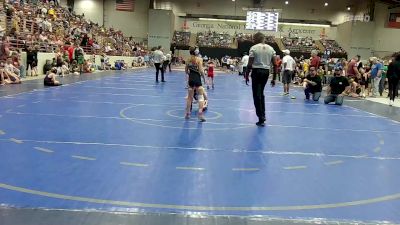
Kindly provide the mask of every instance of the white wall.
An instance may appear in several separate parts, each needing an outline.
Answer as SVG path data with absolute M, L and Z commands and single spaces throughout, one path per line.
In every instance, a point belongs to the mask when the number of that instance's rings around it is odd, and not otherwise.
M 149 22 L 149 33 L 148 44 L 149 48 L 161 46 L 168 51 L 170 47 L 173 34 L 174 20 L 173 21 L 174 15 L 171 10 L 163 10 L 151 9 L 148 16 Z
M 149 0 L 135 0 L 135 8 L 134 12 L 115 11 L 115 7 L 116 1 L 114 0 L 105 0 L 105 8 L 104 12 L 105 26 L 108 27 L 113 27 L 120 30 L 128 36 L 143 38 L 147 38 L 148 34 L 148 14 Z
M 385 28 L 385 24 L 387 20 L 389 11 L 388 12 L 387 5 L 382 4 L 378 3 L 377 2 L 375 10 L 375 27 L 374 31 L 375 31 L 372 35 L 374 36 L 374 40 L 373 47 L 377 54 L 382 54 L 387 55 L 393 52 L 400 51 L 400 29 L 390 28 Z
M 102 26 L 103 24 L 103 0 L 75 0 L 74 6 L 74 10 L 76 14 L 80 15 L 84 14 L 86 19 L 98 24 Z
M 285 5 L 283 0 L 267 0 L 265 4 L 264 8 L 271 9 L 271 8 L 278 9 L 282 9 L 280 17 L 286 19 L 293 19 L 316 20 L 314 21 L 323 20 L 327 20 L 337 24 L 342 23 L 346 17 L 354 13 L 354 11 L 348 12 L 346 8 L 348 1 L 337 0 L 328 7 L 323 7 L 323 1 L 318 0 L 298 1 L 290 1 L 290 5 Z M 184 13 L 189 14 L 225 15 L 234 16 L 245 16 L 247 12 L 242 9 L 245 8 L 252 8 L 253 0 L 237 0 L 233 3 L 232 0 L 218 0 L 210 1 L 186 0 L 161 0 L 157 2 L 157 7 L 163 8 L 172 9 L 176 15 Z M 359 4 L 361 8 L 365 8 L 363 4 Z

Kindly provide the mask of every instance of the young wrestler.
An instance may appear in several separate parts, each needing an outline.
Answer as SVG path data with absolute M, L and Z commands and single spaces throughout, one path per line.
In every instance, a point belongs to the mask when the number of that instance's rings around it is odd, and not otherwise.
M 196 56 L 196 49 L 192 47 L 190 49 L 190 58 L 186 62 L 186 66 L 185 71 L 188 76 L 188 86 L 189 84 L 186 110 L 185 119 L 189 119 L 190 118 L 192 103 L 195 90 L 196 92 L 199 105 L 199 109 L 198 116 L 200 122 L 205 122 L 206 120 L 203 115 L 203 111 L 205 100 L 205 95 L 204 97 L 205 92 L 203 86 L 202 88 L 202 83 L 201 79 L 204 78 L 202 62 L 200 58 Z

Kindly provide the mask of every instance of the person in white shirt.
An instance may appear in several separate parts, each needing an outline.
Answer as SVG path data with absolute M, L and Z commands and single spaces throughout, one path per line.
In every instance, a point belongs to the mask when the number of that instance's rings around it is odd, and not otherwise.
M 245 52 L 243 57 L 242 58 L 241 62 L 242 66 L 243 70 L 242 68 L 243 74 L 245 74 L 247 70 L 247 66 L 249 61 L 249 57 L 247 53 L 248 52 Z
M 276 53 L 274 49 L 269 45 L 265 43 L 265 35 L 259 32 L 253 35 L 255 45 L 251 47 L 249 57 L 248 68 L 245 77 L 247 85 L 249 81 L 249 73 L 251 69 L 251 71 L 253 99 L 256 111 L 257 116 L 259 120 L 256 124 L 258 126 L 265 126 L 266 117 L 265 116 L 265 105 L 264 88 L 267 83 L 270 72 L 274 70 L 274 60 Z M 273 79 L 271 82 L 271 86 L 275 86 L 275 78 L 276 80 L 275 73 Z
M 169 68 L 169 72 L 171 72 L 171 61 L 172 57 L 171 52 L 167 53 L 165 56 L 165 60 L 163 64 L 164 68 L 164 70 L 165 72 L 168 66 Z
M 282 81 L 284 87 L 284 91 L 283 95 L 286 96 L 290 95 L 289 94 L 289 90 L 290 84 L 292 80 L 293 74 L 296 67 L 296 63 L 294 59 L 290 56 L 290 51 L 288 50 L 283 50 L 284 55 L 285 55 L 282 60 L 282 68 L 283 72 Z
M 161 82 L 165 82 L 164 77 L 164 71 L 163 67 L 164 55 L 162 51 L 162 47 L 160 46 L 154 51 L 153 56 L 154 63 L 156 70 L 156 80 L 157 84 L 159 81 L 158 79 L 159 75 L 160 70 L 161 72 Z

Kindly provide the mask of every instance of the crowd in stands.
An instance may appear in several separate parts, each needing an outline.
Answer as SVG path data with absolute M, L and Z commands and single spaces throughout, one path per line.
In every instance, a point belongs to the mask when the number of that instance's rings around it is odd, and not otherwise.
M 282 40 L 283 43 L 286 49 L 290 50 L 292 52 L 310 52 L 315 49 L 319 49 L 318 48 L 316 45 L 314 40 L 310 37 L 301 38 L 299 37 L 284 37 Z
M 173 44 L 174 42 L 176 46 L 181 47 L 185 47 L 190 45 L 190 39 L 191 33 L 189 32 L 175 31 L 174 33 L 173 40 Z
M 55 54 L 53 60 L 49 60 L 44 67 L 44 72 L 56 71 L 56 74 L 63 75 L 70 73 L 82 73 L 92 72 L 97 69 L 125 69 L 128 65 L 118 60 L 114 65 L 107 64 L 107 56 L 111 55 L 124 56 L 136 56 L 141 62 L 136 61 L 128 66 L 137 66 L 144 64 L 144 56 L 146 53 L 142 44 L 137 42 L 131 37 L 125 37 L 121 31 L 110 28 L 106 28 L 85 19 L 83 15 L 77 15 L 65 8 L 60 7 L 58 2 L 45 0 L 41 1 L 22 1 L 6 0 L 0 9 L 1 12 L 5 12 L 6 28 L 0 27 L 1 42 L 0 43 L 0 60 L 1 84 L 12 83 L 20 83 L 22 78 L 26 76 L 28 71 L 31 72 L 27 75 L 37 76 L 38 52 L 46 52 Z M 101 55 L 101 65 L 95 65 L 95 58 L 85 59 L 84 54 L 89 55 Z M 21 54 L 23 50 L 27 55 L 27 61 L 26 65 L 22 65 Z
M 236 33 L 234 37 L 238 42 L 245 41 L 253 41 L 253 34 L 249 33 Z M 265 39 L 267 43 L 275 43 L 275 37 L 273 36 L 266 36 Z
M 231 35 L 226 33 L 218 33 L 214 31 L 213 32 L 209 31 L 210 32 L 199 32 L 197 35 L 197 45 L 200 47 L 212 47 L 227 48 L 231 48 L 233 41 L 233 39 Z
M 346 53 L 346 51 L 334 40 L 330 40 L 322 39 L 320 40 L 325 49 L 329 50 L 332 53 L 338 54 L 342 53 Z

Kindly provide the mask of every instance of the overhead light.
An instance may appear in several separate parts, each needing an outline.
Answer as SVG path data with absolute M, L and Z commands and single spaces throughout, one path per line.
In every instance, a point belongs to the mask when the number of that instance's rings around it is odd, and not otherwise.
M 324 6 L 328 6 L 328 4 L 329 3 L 325 2 Z
M 351 9 L 351 7 L 347 7 L 347 10 L 350 11 Z
M 235 0 L 232 0 L 232 2 L 235 2 Z
M 289 3 L 289 1 L 285 1 L 285 4 L 288 5 Z

